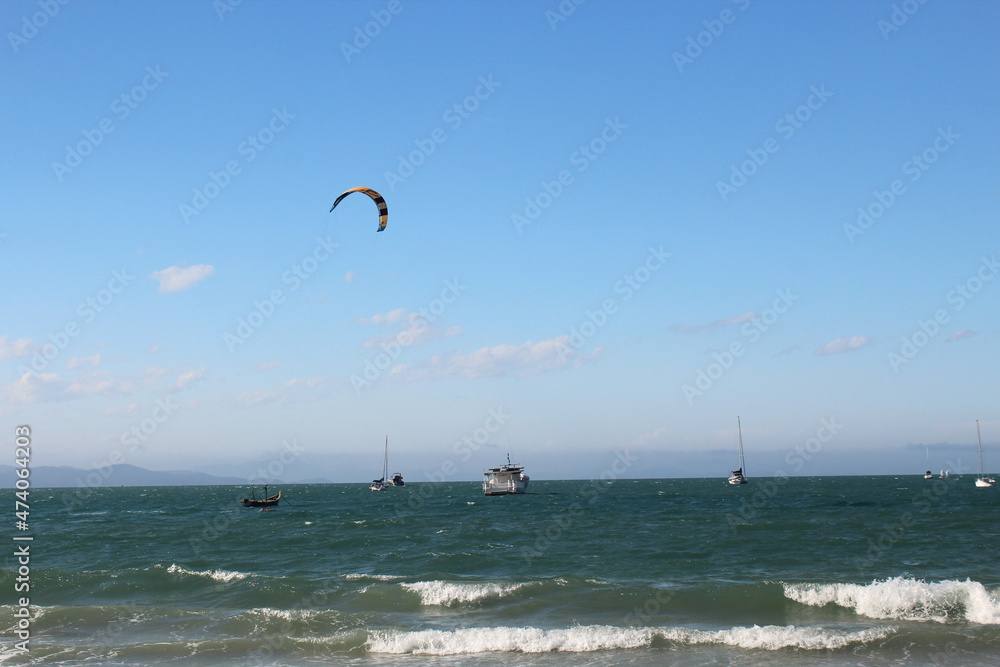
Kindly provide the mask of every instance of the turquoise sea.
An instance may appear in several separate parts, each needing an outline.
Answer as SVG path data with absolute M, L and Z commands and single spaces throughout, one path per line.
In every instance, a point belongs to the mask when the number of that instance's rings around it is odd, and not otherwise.
M 1000 663 L 1000 489 L 975 489 L 972 475 L 929 480 L 916 476 L 883 477 L 761 478 L 733 488 L 722 479 L 579 481 L 532 481 L 525 496 L 484 497 L 479 483 L 418 483 L 374 493 L 361 484 L 285 485 L 279 509 L 264 512 L 239 506 L 248 489 L 237 487 L 31 489 L 31 653 L 14 651 L 16 560 L 8 546 L 0 587 L 3 664 L 90 665 L 751 665 L 994 665 Z M 0 494 L 13 507 L 13 489 Z

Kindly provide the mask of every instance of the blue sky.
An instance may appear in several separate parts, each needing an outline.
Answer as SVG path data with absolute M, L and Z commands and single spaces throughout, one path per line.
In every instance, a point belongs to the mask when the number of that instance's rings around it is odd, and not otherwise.
M 472 479 L 511 451 L 537 478 L 596 477 L 627 451 L 630 476 L 725 475 L 735 457 L 736 415 L 741 415 L 750 475 L 922 472 L 927 445 L 934 470 L 975 458 L 975 419 L 980 419 L 988 465 L 1000 466 L 998 228 L 997 129 L 1000 8 L 993 2 L 478 2 L 3 2 L 0 261 L 0 418 L 10 427 L 27 422 L 35 432 L 34 464 L 90 467 L 113 459 L 153 469 L 195 468 L 241 475 L 270 462 L 280 477 L 365 481 L 379 471 L 380 443 L 389 434 L 391 463 L 409 479 Z M 361 194 L 328 211 L 336 195 L 356 185 L 376 188 L 389 204 L 388 228 L 378 234 L 376 206 Z

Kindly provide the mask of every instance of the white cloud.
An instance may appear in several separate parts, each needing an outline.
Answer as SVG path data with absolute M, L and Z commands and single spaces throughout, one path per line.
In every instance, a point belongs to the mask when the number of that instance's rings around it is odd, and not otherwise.
M 316 377 L 305 379 L 290 379 L 278 390 L 260 390 L 243 392 L 237 396 L 236 403 L 248 407 L 256 406 L 278 401 L 289 402 L 307 396 L 308 391 L 326 382 L 326 377 L 317 375 Z
M 167 389 L 170 391 L 178 391 L 184 389 L 192 383 L 198 380 L 203 379 L 205 367 L 200 367 L 200 368 L 187 371 L 182 373 L 178 376 L 176 381 L 167 385 Z
M 196 265 L 189 267 L 172 266 L 165 269 L 153 272 L 149 277 L 159 281 L 159 292 L 164 293 L 180 291 L 188 289 L 214 273 L 214 267 L 210 265 Z
M 813 355 L 824 355 L 841 353 L 856 350 L 868 345 L 874 340 L 870 337 L 855 336 L 850 338 L 843 337 L 834 340 L 816 349 Z
M 89 357 L 75 357 L 68 360 L 66 364 L 66 369 L 72 370 L 84 363 L 88 363 L 94 366 L 99 366 L 101 359 L 100 353 L 96 353 Z
M 568 334 L 556 338 L 535 342 L 530 340 L 520 345 L 503 344 L 491 347 L 484 347 L 467 354 L 459 351 L 446 355 L 436 355 L 420 366 L 410 370 L 401 365 L 392 370 L 392 374 L 403 379 L 416 379 L 428 377 L 477 378 L 511 375 L 518 377 L 530 377 L 568 366 L 579 366 L 593 356 L 583 357 L 573 351 Z
M 406 308 L 397 308 L 385 314 L 377 314 L 369 318 L 362 317 L 357 319 L 360 324 L 377 324 L 384 328 L 388 326 L 404 319 L 408 314 Z
M 0 401 L 12 405 L 25 405 L 57 400 L 62 396 L 64 389 L 63 383 L 56 373 L 42 374 L 36 374 L 26 373 L 17 380 L 5 386 L 0 388 Z
M 65 394 L 70 397 L 79 397 L 115 393 L 127 393 L 133 389 L 132 382 L 110 377 L 107 372 L 93 371 L 82 375 L 68 384 L 65 389 Z
M 382 348 L 386 346 L 395 345 L 406 347 L 422 344 L 434 339 L 450 337 L 462 333 L 462 328 L 458 326 L 442 327 L 432 326 L 421 313 L 408 311 L 403 308 L 397 308 L 385 314 L 373 316 L 369 318 L 359 318 L 359 322 L 363 324 L 377 324 L 383 329 L 393 329 L 394 331 L 369 339 L 362 344 L 366 348 Z
M 256 366 L 255 370 L 259 372 L 263 372 L 274 369 L 280 365 L 280 361 L 272 361 L 270 362 L 264 362 Z
M 4 360 L 17 357 L 22 357 L 30 355 L 34 351 L 34 346 L 31 340 L 27 338 L 23 338 L 12 341 L 8 341 L 8 336 L 0 336 L 0 360 Z
M 635 444 L 640 446 L 645 445 L 653 441 L 657 440 L 666 433 L 666 427 L 660 427 L 651 432 L 642 434 L 635 439 Z
M 345 273 L 343 278 L 344 282 L 353 283 L 356 275 L 355 271 L 350 270 Z
M 156 343 L 147 348 L 147 352 L 153 354 L 154 354 L 159 351 L 160 347 L 161 346 L 157 343 Z
M 102 416 L 124 416 L 131 417 L 139 414 L 140 408 L 139 403 L 131 403 L 125 406 L 119 406 L 106 409 L 102 411 Z
M 974 331 L 966 330 L 962 329 L 957 331 L 947 338 L 945 342 L 952 342 L 976 335 Z

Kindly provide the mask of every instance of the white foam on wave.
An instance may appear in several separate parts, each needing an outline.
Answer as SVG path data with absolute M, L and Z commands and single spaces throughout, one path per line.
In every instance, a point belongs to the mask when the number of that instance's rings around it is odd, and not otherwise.
M 737 627 L 720 631 L 706 631 L 683 628 L 627 628 L 611 626 L 577 626 L 572 628 L 546 630 L 530 627 L 515 628 L 509 627 L 472 628 L 449 631 L 430 630 L 413 632 L 373 631 L 365 645 L 372 653 L 452 655 L 490 652 L 494 651 L 531 653 L 554 652 L 587 652 L 648 647 L 658 637 L 670 642 L 682 644 L 719 644 L 751 649 L 774 650 L 793 648 L 812 650 L 834 649 L 884 638 L 895 631 L 894 627 L 873 628 L 854 632 L 845 632 L 813 627 L 799 628 L 792 626 Z
M 399 576 L 374 574 L 353 573 L 342 575 L 344 579 L 353 580 L 365 580 L 388 581 L 394 581 L 404 577 Z
M 287 621 L 300 620 L 307 620 L 323 612 L 319 610 L 301 609 L 277 609 L 265 607 L 263 608 L 255 608 L 249 611 L 253 614 L 256 614 L 270 618 L 279 618 Z
M 485 598 L 501 598 L 527 585 L 526 583 L 507 584 L 489 583 L 474 583 L 465 584 L 440 581 L 428 581 L 426 582 L 406 583 L 400 584 L 404 589 L 420 594 L 422 605 L 429 605 L 452 606 L 456 604 L 473 602 Z
M 784 584 L 784 593 L 787 598 L 812 606 L 823 606 L 830 604 L 852 609 L 857 613 L 871 618 L 937 622 L 964 621 L 981 624 L 1000 625 L 1000 601 L 979 582 L 952 580 L 933 582 L 897 577 L 865 585 L 849 584 Z
M 220 582 L 226 583 L 226 582 L 243 580 L 250 576 L 249 574 L 235 571 L 228 571 L 220 569 L 201 571 L 194 571 L 183 568 L 173 563 L 167 568 L 167 572 L 173 574 L 182 574 L 207 577 Z

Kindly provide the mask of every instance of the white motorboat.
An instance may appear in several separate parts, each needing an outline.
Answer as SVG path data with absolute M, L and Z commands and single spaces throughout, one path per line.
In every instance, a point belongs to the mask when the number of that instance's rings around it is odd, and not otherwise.
M 499 467 L 487 469 L 484 473 L 483 490 L 485 495 L 525 494 L 529 481 L 529 477 L 523 473 L 524 468 L 519 464 L 511 464 L 508 453 L 508 463 Z

